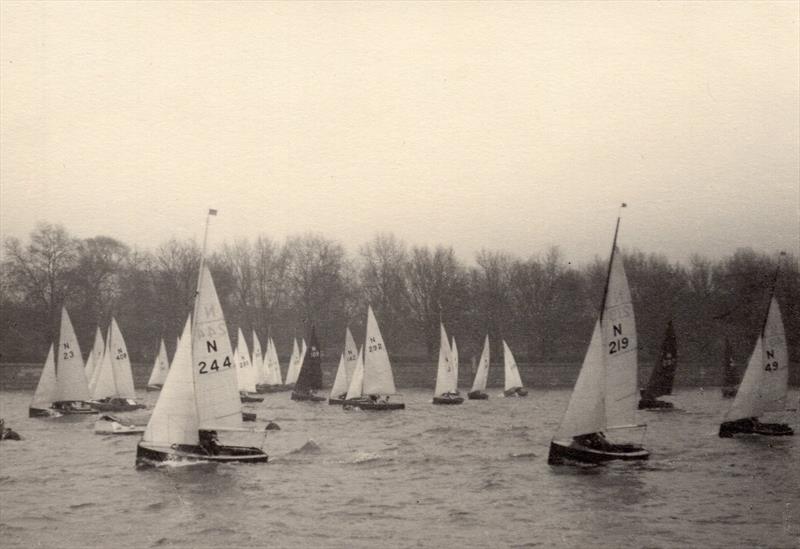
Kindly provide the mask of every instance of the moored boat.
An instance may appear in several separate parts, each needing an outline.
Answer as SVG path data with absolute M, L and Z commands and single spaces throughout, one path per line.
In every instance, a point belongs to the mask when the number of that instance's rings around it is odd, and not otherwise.
M 619 226 L 619 217 L 616 226 L 599 318 L 595 324 L 589 345 L 563 419 L 550 445 L 548 461 L 551 466 L 574 462 L 592 464 L 615 460 L 647 460 L 650 453 L 640 445 L 610 442 L 605 435 L 606 431 L 636 427 L 637 357 L 638 344 L 631 296 L 620 255 L 616 245 Z
M 674 409 L 673 402 L 658 400 L 658 397 L 672 394 L 672 390 L 677 363 L 677 340 L 671 319 L 668 322 L 658 361 L 652 372 L 647 386 L 640 391 L 641 397 L 638 404 L 638 409 L 665 410 Z
M 781 314 L 775 291 L 778 273 L 776 269 L 766 314 L 752 354 L 735 397 L 720 426 L 718 435 L 723 438 L 730 438 L 738 434 L 752 434 L 770 436 L 791 436 L 795 431 L 786 423 L 763 423 L 758 418 L 766 413 L 785 411 L 788 388 L 788 348 Z

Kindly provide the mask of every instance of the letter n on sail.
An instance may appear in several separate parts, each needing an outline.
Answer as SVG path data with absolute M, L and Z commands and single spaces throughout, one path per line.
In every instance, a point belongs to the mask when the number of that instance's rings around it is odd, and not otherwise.
M 622 335 L 622 323 L 617 324 L 613 325 L 613 336 L 615 337 L 619 335 Z
M 217 350 L 217 344 L 216 340 L 211 340 L 213 341 L 207 341 L 207 352 L 209 353 L 218 351 Z

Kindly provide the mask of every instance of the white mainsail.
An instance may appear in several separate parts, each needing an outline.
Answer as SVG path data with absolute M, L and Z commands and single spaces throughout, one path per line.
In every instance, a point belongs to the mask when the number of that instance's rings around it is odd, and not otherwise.
M 636 424 L 636 412 L 638 400 L 637 365 L 637 354 L 638 344 L 631 295 L 619 251 L 615 250 L 612 256 L 605 302 L 601 318 L 606 375 L 605 406 L 607 428 L 622 426 L 630 426 Z
M 366 340 L 364 354 L 364 371 L 363 394 L 375 394 L 382 395 L 395 394 L 396 391 L 390 361 L 379 327 L 371 306 L 369 306 L 366 333 Z
M 606 427 L 605 402 L 605 368 L 603 363 L 604 353 L 599 319 L 595 324 L 591 340 L 565 414 L 555 438 L 566 439 L 576 436 L 603 431 Z
M 92 349 L 86 362 L 85 371 L 87 380 L 91 380 L 93 377 L 94 371 L 101 361 L 104 351 L 105 344 L 99 325 L 96 329 L 94 343 Z
M 41 409 L 49 408 L 53 402 L 57 400 L 58 396 L 58 389 L 55 370 L 54 349 L 52 342 L 51 344 L 32 400 L 31 407 Z
M 485 340 L 482 353 L 480 359 L 471 391 L 485 391 L 487 386 L 488 374 L 490 363 L 490 348 L 488 335 L 487 333 Z
M 148 386 L 163 386 L 169 369 L 169 363 L 165 344 L 163 338 L 160 341 L 159 350 L 154 362 L 150 377 L 148 381 Z
M 457 391 L 455 380 L 453 373 L 454 367 L 452 363 L 452 348 L 449 342 L 444 326 L 440 322 L 440 348 L 438 360 L 437 373 L 434 395 L 439 396 L 445 393 L 453 393 Z
M 275 385 L 282 385 L 283 383 L 282 374 L 275 344 L 273 339 L 270 336 L 268 344 L 268 350 L 267 354 L 268 358 L 268 370 L 269 378 L 268 383 Z
M 267 382 L 266 364 L 262 352 L 261 345 L 256 332 L 254 328 L 252 331 L 253 343 L 252 362 L 255 380 L 256 385 Z
M 330 392 L 331 398 L 336 398 L 343 393 L 346 393 L 348 386 L 344 363 L 344 355 L 343 352 L 340 356 L 340 360 L 337 369 L 333 385 Z
M 89 383 L 89 387 L 91 398 L 95 400 L 116 396 L 116 386 L 111 358 L 111 353 L 108 347 L 111 342 L 110 325 L 109 327 L 105 343 L 105 348 L 101 358 L 98 364 L 95 368 L 93 376 Z
M 359 349 L 355 342 L 355 341 L 348 326 L 346 329 L 346 335 L 344 353 L 344 362 L 347 386 L 349 385 L 358 360 L 359 353 Z
M 89 400 L 88 384 L 85 376 L 84 363 L 76 335 L 65 307 L 63 307 L 61 316 L 60 337 L 58 348 L 56 371 L 56 378 L 58 386 L 58 401 L 85 401 Z
M 120 329 L 114 317 L 111 318 L 111 329 L 110 342 L 108 348 L 110 352 L 110 357 L 113 368 L 113 372 L 116 389 L 116 395 L 123 398 L 135 398 L 135 392 L 132 373 L 132 369 L 125 342 Z
M 195 381 L 197 401 L 201 429 L 234 428 L 241 426 L 241 405 L 236 374 L 236 366 L 232 360 L 232 350 L 224 317 L 209 269 L 205 265 L 202 270 L 195 310 L 192 338 L 192 368 Z
M 359 351 L 351 381 L 345 398 L 348 400 L 361 397 L 363 394 L 364 366 L 364 350 L 363 346 Z
M 165 381 L 141 441 L 165 445 L 178 444 L 197 445 L 199 441 L 199 421 L 193 374 L 191 340 L 192 342 L 191 315 L 186 322 Z
M 504 384 L 504 390 L 507 391 L 513 388 L 522 388 L 523 386 L 521 378 L 517 364 L 508 344 L 503 339 L 504 363 L 504 375 L 505 379 Z
M 293 338 L 293 347 L 287 372 L 285 381 L 287 385 L 296 383 L 302 363 L 297 341 L 296 338 Z
M 733 403 L 725 416 L 725 421 L 730 421 L 759 416 L 766 412 L 784 410 L 788 388 L 788 352 L 784 328 L 777 300 L 772 296 L 763 330 L 759 336 Z
M 237 335 L 237 346 L 234 355 L 236 358 L 238 382 L 239 391 L 256 392 L 256 384 L 254 368 L 251 362 L 249 350 L 241 328 L 239 328 Z

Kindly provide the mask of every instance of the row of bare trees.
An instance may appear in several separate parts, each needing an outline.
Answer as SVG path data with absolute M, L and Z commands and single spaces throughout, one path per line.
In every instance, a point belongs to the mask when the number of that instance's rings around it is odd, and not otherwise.
M 269 334 L 275 339 L 281 354 L 289 354 L 292 337 L 304 336 L 310 323 L 314 323 L 326 354 L 338 356 L 348 324 L 358 339 L 363 334 L 367 303 L 374 308 L 391 353 L 409 358 L 432 357 L 438 348 L 440 319 L 458 340 L 462 358 L 477 354 L 487 333 L 497 354 L 502 339 L 506 339 L 522 360 L 544 362 L 580 362 L 599 305 L 606 270 L 605 257 L 578 267 L 566 262 L 556 247 L 525 259 L 487 249 L 477 254 L 472 265 L 463 263 L 449 246 L 408 246 L 391 234 L 377 234 L 351 257 L 340 243 L 317 234 L 291 236 L 281 243 L 264 236 L 225 244 L 208 259 L 232 334 L 241 326 L 249 338 L 254 328 L 262 340 Z M 125 334 L 131 356 L 136 360 L 151 360 L 162 336 L 170 349 L 193 302 L 200 252 L 196 242 L 169 240 L 153 250 L 137 251 L 112 238 L 100 236 L 83 240 L 72 237 L 63 227 L 41 223 L 25 243 L 13 238 L 6 239 L 0 284 L 0 354 L 1 361 L 40 361 L 57 332 L 60 307 L 65 303 L 86 352 L 96 325 L 106 326 L 114 314 Z M 655 254 L 626 250 L 624 259 L 633 294 L 643 361 L 654 359 L 667 320 L 674 319 L 683 358 L 717 364 L 725 336 L 731 340 L 741 360 L 745 359 L 760 327 L 779 257 L 744 249 L 717 261 L 694 255 L 685 266 Z M 800 276 L 795 258 L 783 257 L 776 291 L 783 310 L 792 361 L 797 363 L 800 333 Z

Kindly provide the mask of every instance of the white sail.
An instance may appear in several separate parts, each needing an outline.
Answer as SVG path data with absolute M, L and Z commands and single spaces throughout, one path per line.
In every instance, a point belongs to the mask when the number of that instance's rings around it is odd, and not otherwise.
M 456 389 L 453 376 L 452 351 L 444 326 L 440 322 L 440 348 L 438 360 L 436 381 L 434 395 L 439 396 L 445 393 L 455 393 Z
M 301 365 L 304 361 L 308 348 L 306 342 L 304 338 L 301 339 L 300 357 L 299 361 Z
M 169 363 L 166 349 L 163 338 L 160 341 L 159 350 L 154 362 L 150 377 L 148 381 L 148 386 L 163 386 L 165 380 L 169 369 Z
M 606 427 L 605 400 L 605 382 L 604 349 L 599 319 L 595 324 L 591 340 L 565 414 L 557 433 L 556 439 L 567 439 L 571 437 L 603 431 Z
M 256 384 L 253 365 L 251 362 L 249 349 L 240 327 L 237 336 L 237 344 L 235 356 L 237 357 L 237 366 L 238 386 L 240 391 L 255 392 L 256 390 L 255 384 Z
M 636 411 L 638 399 L 637 370 L 637 351 L 638 345 L 632 300 L 620 253 L 616 250 L 612 257 L 605 303 L 601 319 L 606 374 L 605 405 L 607 428 L 636 424 Z
M 346 333 L 344 353 L 344 362 L 347 386 L 349 386 L 356 364 L 358 360 L 359 352 L 358 346 L 356 344 L 349 327 L 346 329 Z
M 273 338 L 269 338 L 267 355 L 268 367 L 268 374 L 269 376 L 268 383 L 275 385 L 282 385 L 283 383 L 282 375 L 278 356 Z
M 508 391 L 513 388 L 522 388 L 523 386 L 517 364 L 510 348 L 505 341 L 503 341 L 504 361 L 504 375 L 505 379 L 504 384 L 504 390 Z
M 343 393 L 346 393 L 348 386 L 344 362 L 344 354 L 341 354 L 334 381 L 330 394 L 331 398 L 336 398 Z
M 192 349 L 191 316 L 186 322 L 165 381 L 144 433 L 142 441 L 165 445 L 178 444 L 197 445 L 199 441 L 199 420 L 195 394 L 195 387 L 192 369 Z
M 349 387 L 345 398 L 348 400 L 361 397 L 363 394 L 364 366 L 364 361 L 363 346 L 359 352 Z
M 56 378 L 58 386 L 58 401 L 89 401 L 88 383 L 86 379 L 83 360 L 78 342 L 66 308 L 62 308 L 61 322 L 56 369 Z
M 759 336 L 733 403 L 724 418 L 728 421 L 761 416 L 764 412 L 784 410 L 788 386 L 788 352 L 783 324 L 777 300 L 773 297 L 771 299 L 767 317 L 762 334 Z
M 262 352 L 261 345 L 255 330 L 254 328 L 252 332 L 253 338 L 253 349 L 251 362 L 253 366 L 254 375 L 256 384 L 267 383 L 267 378 L 266 365 Z
M 93 377 L 89 384 L 91 398 L 96 400 L 116 396 L 116 384 L 114 378 L 114 374 L 110 351 L 108 347 L 111 343 L 110 325 L 109 327 L 105 344 L 105 348 L 99 363 L 95 368 Z
M 54 351 L 53 344 L 51 344 L 32 400 L 31 407 L 41 409 L 49 408 L 53 402 L 57 400 L 58 396 L 58 391 L 55 368 Z
M 363 393 L 368 394 L 378 394 L 382 395 L 395 394 L 396 391 L 389 357 L 376 319 L 370 305 L 368 309 L 368 314 L 364 355 L 364 370 Z
M 86 362 L 85 371 L 87 381 L 92 379 L 95 368 L 99 365 L 103 355 L 105 345 L 99 325 L 96 329 L 94 343 L 92 349 Z
M 286 383 L 287 385 L 295 383 L 299 374 L 300 368 L 302 363 L 296 337 L 293 340 L 293 347 L 286 376 Z
M 196 389 L 197 404 L 200 420 L 200 429 L 233 428 L 241 426 L 241 405 L 236 374 L 236 366 L 231 358 L 233 354 L 225 320 L 209 270 L 205 265 L 202 271 L 196 304 L 192 335 L 192 368 Z
M 486 334 L 483 350 L 480 359 L 471 391 L 486 391 L 490 361 L 490 348 L 488 334 Z
M 111 352 L 110 356 L 113 368 L 114 377 L 116 388 L 116 395 L 123 398 L 135 398 L 135 392 L 132 373 L 132 369 L 125 342 L 116 320 L 112 316 L 111 323 L 111 340 L 108 347 Z

